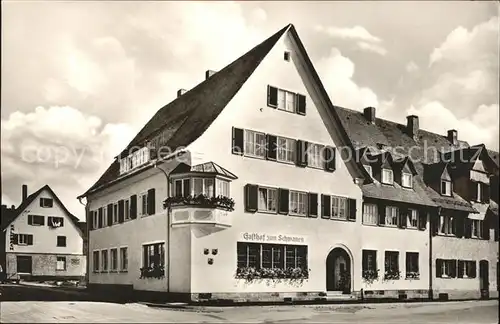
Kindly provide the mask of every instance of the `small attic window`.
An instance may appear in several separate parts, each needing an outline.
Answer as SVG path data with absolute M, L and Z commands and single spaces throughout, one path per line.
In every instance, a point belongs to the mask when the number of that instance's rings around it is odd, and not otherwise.
M 284 60 L 286 61 L 290 61 L 290 53 L 289 51 L 285 51 L 284 54 Z

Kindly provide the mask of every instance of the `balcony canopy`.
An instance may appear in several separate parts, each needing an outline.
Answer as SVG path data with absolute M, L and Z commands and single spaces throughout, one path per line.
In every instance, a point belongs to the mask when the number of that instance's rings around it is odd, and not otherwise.
M 190 166 L 184 163 L 179 164 L 170 174 L 183 174 L 187 173 L 191 174 L 214 175 L 218 175 L 232 179 L 237 179 L 237 176 L 232 173 L 214 162 L 206 162 L 198 165 Z

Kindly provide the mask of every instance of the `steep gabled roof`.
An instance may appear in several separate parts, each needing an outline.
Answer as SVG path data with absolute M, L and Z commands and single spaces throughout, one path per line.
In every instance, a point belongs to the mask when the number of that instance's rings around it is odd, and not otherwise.
M 57 203 L 61 206 L 63 210 L 77 228 L 81 231 L 81 225 L 79 225 L 79 219 L 75 216 L 69 212 L 65 206 L 54 192 L 49 185 L 45 185 L 27 197 L 19 206 L 10 216 L 11 219 L 2 222 L 2 226 L 1 231 L 5 230 L 32 202 L 45 190 L 49 191 L 49 192 Z

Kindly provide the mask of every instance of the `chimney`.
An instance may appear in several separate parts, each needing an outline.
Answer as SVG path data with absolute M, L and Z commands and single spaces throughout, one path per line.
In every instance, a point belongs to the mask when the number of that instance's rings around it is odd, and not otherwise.
M 187 92 L 185 89 L 179 89 L 177 92 L 177 98 L 178 98 L 183 95 L 183 94 Z
M 24 202 L 26 199 L 28 195 L 28 189 L 27 185 L 23 184 L 22 187 L 22 201 L 20 202 Z
M 419 121 L 418 116 L 414 115 L 409 115 L 411 116 L 407 116 L 407 134 L 415 140 L 417 139 L 417 135 L 419 128 Z
M 457 130 L 453 129 L 447 131 L 447 137 L 449 141 L 452 145 L 456 145 L 458 144 L 457 135 Z
M 207 70 L 205 74 L 205 78 L 206 80 L 210 78 L 210 77 L 216 73 L 216 71 L 211 70 Z
M 15 210 L 15 205 L 11 205 L 11 209 L 14 210 Z
M 376 109 L 373 107 L 366 107 L 364 110 L 364 116 L 367 120 L 373 124 L 375 123 L 376 113 Z

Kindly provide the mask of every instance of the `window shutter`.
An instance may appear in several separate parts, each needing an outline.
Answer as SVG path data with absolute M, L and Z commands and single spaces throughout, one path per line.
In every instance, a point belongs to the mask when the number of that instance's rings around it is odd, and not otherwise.
M 436 277 L 441 278 L 443 274 L 443 260 L 441 259 L 436 259 Z
M 336 166 L 335 162 L 336 158 L 336 155 L 335 148 L 328 146 L 326 146 L 323 151 L 324 152 L 323 157 L 324 155 L 325 170 L 331 172 L 335 171 Z
M 457 260 L 450 260 L 451 266 L 452 264 L 451 269 L 451 276 L 452 278 L 456 278 L 457 276 Z
M 13 234 L 12 236 L 12 240 L 13 244 L 17 245 L 19 241 L 19 239 L 18 234 Z
M 273 135 L 269 134 L 266 134 L 266 145 L 267 143 L 266 152 L 266 158 L 269 160 L 276 160 L 277 154 L 277 137 Z
M 232 153 L 235 154 L 239 155 L 243 155 L 244 151 L 244 133 L 243 129 L 233 127 L 232 130 Z
M 308 216 L 310 217 L 317 218 L 318 216 L 318 194 L 314 193 L 309 193 L 308 196 Z
M 111 226 L 113 223 L 113 204 L 108 204 L 107 207 L 107 226 Z
M 368 267 L 368 257 L 367 252 L 366 250 L 362 250 L 362 268 L 363 272 L 365 270 L 369 270 Z
M 490 202 L 490 186 L 488 184 L 484 184 L 483 182 L 482 187 L 482 194 L 483 202 L 488 203 Z
M 124 221 L 124 200 L 119 200 L 118 205 L 118 219 L 119 223 L 123 223 Z
M 304 95 L 300 94 L 296 94 L 296 98 L 297 108 L 296 110 L 298 115 L 306 115 L 306 98 Z
M 256 185 L 251 184 L 247 184 L 244 189 L 245 193 L 245 210 L 248 212 L 256 212 L 258 209 L 258 186 Z
M 439 228 L 440 216 L 439 214 L 431 214 L 429 218 L 429 221 L 431 228 L 432 235 L 437 235 L 438 233 Z
M 307 156 L 308 142 L 301 140 L 297 140 L 296 143 L 296 164 L 299 166 L 303 167 L 307 166 Z
M 475 261 L 471 261 L 472 267 L 472 272 L 471 274 L 472 278 L 476 278 L 477 274 L 477 262 Z
M 43 207 L 43 202 L 42 204 L 43 198 L 40 198 L 39 201 L 40 207 Z
M 356 205 L 356 199 L 353 199 L 349 198 L 348 201 L 349 207 L 349 211 L 348 220 L 353 221 L 357 220 L 356 219 L 356 214 L 357 210 Z
M 453 229 L 456 236 L 460 238 L 464 236 L 464 225 L 465 219 L 464 217 L 456 216 L 453 221 Z
M 93 228 L 93 219 L 94 211 L 89 211 L 87 212 L 87 216 L 86 218 L 89 230 L 92 230 Z
M 27 245 L 33 245 L 33 236 L 34 235 L 31 234 L 27 235 Z
M 60 227 L 62 227 L 64 226 L 64 218 L 60 218 L 60 224 L 61 222 Z
M 280 188 L 278 190 L 279 194 L 278 203 L 278 213 L 283 214 L 288 214 L 289 210 L 289 191 L 288 189 Z
M 486 240 L 489 240 L 490 238 L 490 217 L 487 215 L 483 221 L 482 224 L 482 238 Z
M 464 266 L 465 262 L 462 260 L 458 260 L 458 270 L 457 277 L 459 278 L 463 278 L 463 272 L 462 270 Z
M 267 93 L 268 97 L 267 102 L 268 106 L 271 107 L 276 108 L 278 104 L 278 89 L 269 85 L 268 85 L 267 89 Z
M 386 205 L 380 204 L 378 206 L 378 225 L 382 225 L 381 226 L 385 225 Z
M 191 195 L 191 187 L 190 189 L 191 180 L 189 179 L 184 179 L 183 182 L 183 196 L 186 197 L 192 196 Z
M 328 195 L 323 195 L 322 193 L 321 198 L 321 211 L 322 209 L 321 217 L 326 219 L 330 219 L 331 215 L 331 197 Z
M 147 200 L 148 198 L 148 207 L 147 205 L 148 211 L 148 215 L 154 215 L 156 211 L 155 192 L 155 188 L 152 188 L 148 190 Z
M 33 223 L 33 215 L 28 215 L 28 225 L 32 225 Z
M 475 201 L 477 200 L 478 190 L 478 182 L 474 181 L 470 181 L 472 182 L 471 195 L 470 200 Z
M 399 216 L 398 227 L 401 228 L 406 228 L 407 226 L 407 220 L 409 212 L 407 208 L 401 207 L 399 210 Z
M 130 215 L 131 219 L 136 219 L 137 217 L 137 195 L 132 195 L 130 199 Z
M 102 228 L 103 226 L 103 207 L 102 207 L 98 209 L 98 228 Z
M 464 237 L 467 238 L 471 238 L 472 232 L 472 220 L 467 217 L 465 217 L 464 222 Z
M 418 229 L 421 230 L 426 230 L 427 226 L 427 212 L 424 210 L 418 210 Z

